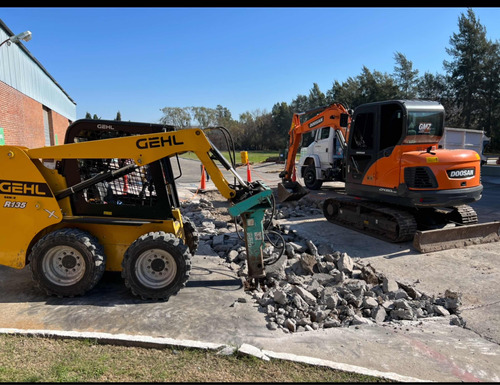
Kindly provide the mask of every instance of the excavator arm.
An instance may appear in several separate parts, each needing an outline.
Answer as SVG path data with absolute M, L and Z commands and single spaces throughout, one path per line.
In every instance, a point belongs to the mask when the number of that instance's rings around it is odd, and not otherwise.
M 293 173 L 295 166 L 295 160 L 304 134 L 308 133 L 323 127 L 331 127 L 337 130 L 341 130 L 343 136 L 347 141 L 348 129 L 350 122 L 350 114 L 343 104 L 338 103 L 334 103 L 330 105 L 317 108 L 304 112 L 298 113 L 294 113 L 291 126 L 289 132 L 289 140 L 288 153 L 284 171 L 279 174 L 283 181 L 278 186 L 279 201 L 296 200 L 308 193 L 297 182 L 293 180 Z M 309 116 L 314 113 L 314 116 L 301 123 L 301 116 Z

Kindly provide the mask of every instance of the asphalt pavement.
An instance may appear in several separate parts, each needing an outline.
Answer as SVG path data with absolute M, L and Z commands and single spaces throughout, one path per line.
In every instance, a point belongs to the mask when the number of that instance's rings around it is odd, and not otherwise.
M 412 284 L 416 289 L 428 294 L 441 295 L 447 289 L 463 293 L 462 317 L 467 321 L 466 328 L 450 325 L 448 317 L 438 317 L 417 321 L 367 325 L 293 333 L 267 329 L 265 315 L 246 292 L 235 272 L 221 264 L 221 258 L 202 244 L 193 261 L 193 270 L 186 287 L 167 302 L 142 301 L 130 294 L 117 273 L 106 273 L 95 289 L 81 297 L 64 299 L 45 296 L 35 289 L 28 269 L 18 270 L 0 266 L 0 332 L 67 336 L 81 338 L 95 338 L 114 343 L 152 346 L 179 345 L 219 350 L 227 346 L 264 358 L 284 358 L 406 382 L 428 381 L 445 382 L 500 382 L 500 301 L 498 295 L 500 242 L 420 255 L 410 244 L 389 244 L 329 223 L 322 216 L 304 219 L 289 219 L 284 221 L 303 236 L 317 243 L 328 242 L 332 247 L 369 263 L 378 271 L 401 282 Z M 251 165 L 251 177 L 274 187 L 278 181 L 279 164 Z M 184 200 L 200 198 L 197 166 L 193 175 L 180 180 L 179 195 Z M 496 192 L 500 177 L 492 176 L 484 180 L 485 194 Z M 500 218 L 498 204 L 494 202 L 484 209 L 492 218 Z M 335 193 L 337 186 L 326 184 L 324 194 Z M 237 170 L 244 178 L 248 174 L 244 165 Z M 214 188 L 209 180 L 206 188 Z

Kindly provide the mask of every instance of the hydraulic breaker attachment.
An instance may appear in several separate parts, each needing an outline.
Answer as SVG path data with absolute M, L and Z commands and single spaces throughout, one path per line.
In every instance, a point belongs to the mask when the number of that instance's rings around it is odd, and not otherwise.
M 273 191 L 269 189 L 261 191 L 242 201 L 237 203 L 229 208 L 229 214 L 234 217 L 241 216 L 243 224 L 247 254 L 248 274 L 248 279 L 259 279 L 265 277 L 264 263 L 263 259 L 264 239 L 264 221 L 265 211 L 272 207 L 270 197 Z
M 459 226 L 433 230 L 417 231 L 413 241 L 413 245 L 420 253 L 425 253 L 456 248 L 461 248 L 468 245 L 483 244 L 493 242 L 500 241 L 500 222 L 496 221 L 487 223 Z
M 288 181 L 282 183 L 278 183 L 278 202 L 293 201 L 298 200 L 310 192 L 302 186 L 298 182 Z

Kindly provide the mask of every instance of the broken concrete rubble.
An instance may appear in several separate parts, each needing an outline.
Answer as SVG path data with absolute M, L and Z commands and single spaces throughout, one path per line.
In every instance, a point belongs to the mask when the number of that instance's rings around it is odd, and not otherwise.
M 266 277 L 260 281 L 257 288 L 248 292 L 266 316 L 269 330 L 280 329 L 287 333 L 377 323 L 421 320 L 428 317 L 450 316 L 450 325 L 465 326 L 465 322 L 460 316 L 460 294 L 447 290 L 442 298 L 421 293 L 410 285 L 396 281 L 374 270 L 372 266 L 343 252 L 331 250 L 330 245 L 316 245 L 310 240 L 302 239 L 295 233 L 275 223 L 275 229 L 280 231 L 286 241 L 285 250 L 280 254 L 269 244 L 265 249 L 265 259 L 273 263 L 266 266 Z M 211 201 L 201 198 L 199 202 L 193 201 L 182 205 L 183 214 L 196 225 L 200 241 L 210 246 L 221 258 L 221 263 L 236 271 L 240 277 L 246 277 L 246 253 L 241 227 L 229 218 L 221 220 Z M 290 216 L 307 216 L 321 212 L 320 208 L 303 199 L 278 206 L 275 218 L 281 219 Z

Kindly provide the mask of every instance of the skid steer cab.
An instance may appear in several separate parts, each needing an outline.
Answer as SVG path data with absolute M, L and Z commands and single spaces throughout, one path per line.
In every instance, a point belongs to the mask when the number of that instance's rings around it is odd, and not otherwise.
M 222 195 L 229 200 L 234 217 L 242 216 L 245 229 L 245 239 L 248 251 L 249 279 L 258 279 L 264 275 L 263 250 L 263 213 L 272 206 L 270 189 L 258 181 L 249 184 L 242 180 L 231 165 L 210 142 L 202 129 L 197 128 L 177 130 L 172 126 L 153 124 L 83 119 L 77 121 L 68 127 L 64 145 L 32 149 L 16 146 L 0 146 L 0 191 L 0 264 L 19 269 L 29 265 L 35 283 L 47 294 L 62 297 L 70 297 L 84 294 L 97 284 L 105 271 L 119 271 L 131 293 L 145 299 L 165 300 L 185 286 L 190 274 L 192 258 L 198 247 L 198 236 L 194 225 L 181 214 L 171 159 L 177 159 L 177 155 L 191 150 L 197 155 Z M 215 160 L 235 175 L 235 184 L 228 184 Z

